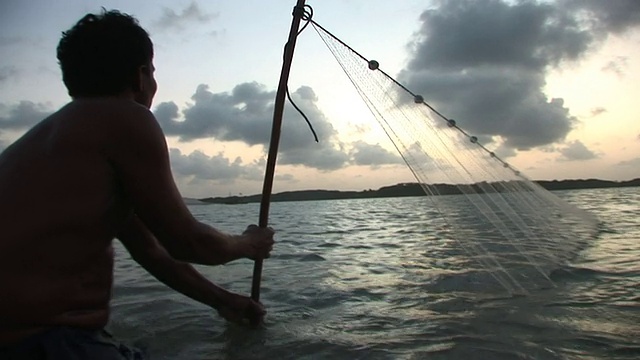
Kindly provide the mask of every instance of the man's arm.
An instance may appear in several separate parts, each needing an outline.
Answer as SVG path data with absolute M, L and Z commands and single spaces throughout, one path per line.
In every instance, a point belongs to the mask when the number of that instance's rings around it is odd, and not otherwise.
M 243 257 L 254 258 L 267 258 L 273 244 L 273 231 L 269 229 L 254 229 L 241 235 L 233 236 L 219 231 L 196 220 L 185 205 L 174 181 L 171 171 L 167 146 L 164 135 L 156 119 L 148 109 L 133 103 L 122 102 L 121 109 L 114 109 L 113 122 L 110 126 L 106 154 L 113 167 L 128 199 L 132 202 L 135 213 L 163 246 L 174 258 L 189 262 L 205 264 L 219 264 Z
M 247 297 L 232 293 L 216 285 L 208 280 L 189 264 L 175 260 L 170 255 L 154 237 L 153 235 L 135 215 L 123 229 L 118 235 L 118 238 L 128 250 L 134 260 L 160 281 L 175 290 L 193 299 L 216 309 L 227 320 L 237 322 L 246 319 L 253 323 L 261 319 L 265 315 L 263 306 Z

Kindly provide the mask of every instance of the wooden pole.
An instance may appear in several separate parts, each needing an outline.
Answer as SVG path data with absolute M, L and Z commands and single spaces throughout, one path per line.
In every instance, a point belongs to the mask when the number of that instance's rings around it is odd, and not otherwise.
M 259 226 L 265 228 L 268 224 L 269 208 L 275 170 L 276 160 L 278 151 L 287 85 L 300 21 L 304 13 L 305 0 L 298 0 L 293 12 L 293 16 L 288 41 L 284 50 L 284 56 L 282 69 L 275 100 L 270 144 L 267 161 L 261 201 L 259 219 Z M 263 260 L 257 259 L 254 264 L 251 294 L 251 298 L 259 302 Z

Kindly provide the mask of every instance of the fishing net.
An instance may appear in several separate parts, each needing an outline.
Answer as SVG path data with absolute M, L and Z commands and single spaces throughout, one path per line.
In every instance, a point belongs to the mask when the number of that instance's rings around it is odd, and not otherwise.
M 413 174 L 427 196 L 430 206 L 438 212 L 447 226 L 446 234 L 479 265 L 485 275 L 493 279 L 512 295 L 527 294 L 531 289 L 553 286 L 549 273 L 573 258 L 597 234 L 597 221 L 592 215 L 571 205 L 532 181 L 483 145 L 480 141 L 426 103 L 422 96 L 415 94 L 383 71 L 375 60 L 368 60 L 315 22 L 310 22 L 334 56 Z

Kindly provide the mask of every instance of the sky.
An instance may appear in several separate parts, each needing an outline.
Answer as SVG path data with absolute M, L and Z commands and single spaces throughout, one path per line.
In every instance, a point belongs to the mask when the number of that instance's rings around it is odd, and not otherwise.
M 480 0 L 435 1 L 307 0 L 313 11 L 313 19 L 367 58 L 379 61 L 380 67 L 479 139 L 512 165 L 534 180 L 597 178 L 611 180 L 627 180 L 640 177 L 640 9 L 640 0 L 587 0 L 519 1 Z M 154 63 L 159 87 L 152 109 L 167 138 L 174 177 L 184 197 L 247 195 L 261 193 L 273 112 L 273 104 L 281 69 L 283 48 L 289 31 L 294 0 L 201 1 L 183 0 L 132 1 L 118 0 L 1 0 L 0 9 L 0 151 L 69 100 L 54 53 L 61 34 L 85 14 L 113 8 L 135 16 L 151 36 L 155 48 Z M 303 118 L 288 105 L 285 114 L 273 192 L 314 189 L 362 190 L 415 181 L 339 66 L 311 26 L 298 36 L 289 83 L 292 98 L 308 117 L 320 139 L 317 144 Z

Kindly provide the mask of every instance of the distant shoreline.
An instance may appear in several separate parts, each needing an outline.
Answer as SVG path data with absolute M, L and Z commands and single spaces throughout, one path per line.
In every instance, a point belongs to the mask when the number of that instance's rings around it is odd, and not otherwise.
M 418 183 L 402 183 L 384 187 L 375 190 L 351 191 L 327 190 L 304 190 L 283 192 L 274 194 L 270 197 L 272 202 L 293 201 L 333 200 L 344 199 L 373 198 L 416 196 L 426 196 L 423 190 Z M 534 181 L 547 190 L 562 190 L 608 188 L 625 187 L 635 187 L 640 186 L 640 178 L 627 181 L 613 181 L 594 179 Z M 261 201 L 261 195 L 255 195 L 244 196 L 210 197 L 196 200 L 201 203 L 234 204 L 256 203 Z M 439 194 L 444 195 L 461 194 L 455 185 L 447 184 L 435 184 Z

